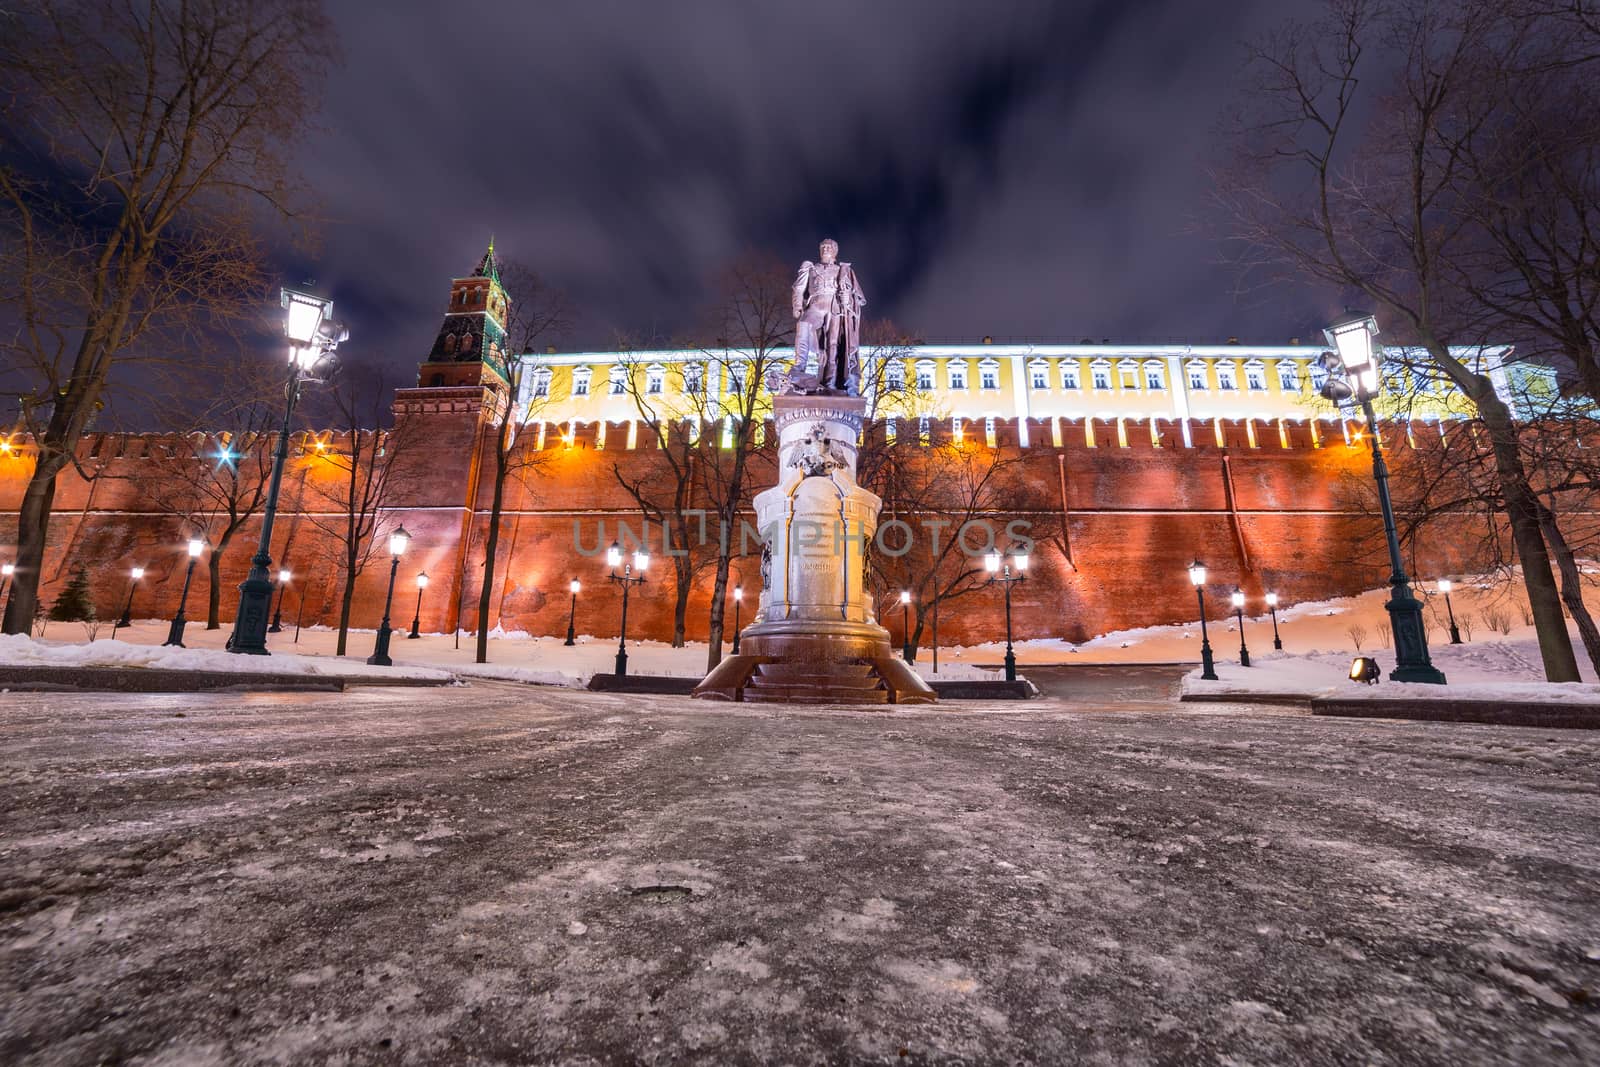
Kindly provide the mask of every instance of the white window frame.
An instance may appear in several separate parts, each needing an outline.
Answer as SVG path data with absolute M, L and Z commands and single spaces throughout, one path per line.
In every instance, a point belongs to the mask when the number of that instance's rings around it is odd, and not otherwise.
M 916 388 L 920 390 L 931 390 L 935 388 L 936 376 L 936 365 L 933 360 L 924 358 L 916 361 L 914 365 Z
M 984 390 L 999 390 L 1000 365 L 997 360 L 986 358 L 979 362 L 979 376 L 980 388 Z
M 540 368 L 534 372 L 532 391 L 532 396 L 541 399 L 549 397 L 553 373 L 549 368 Z
M 1288 359 L 1279 359 L 1277 363 L 1277 368 L 1280 390 L 1286 393 L 1298 393 L 1300 389 L 1300 372 L 1296 362 Z
M 1063 390 L 1081 390 L 1081 368 L 1078 359 L 1063 359 L 1059 365 L 1061 385 Z
M 1189 391 L 1209 391 L 1208 367 L 1206 363 L 1199 359 L 1192 359 L 1185 363 L 1185 378 Z
M 608 395 L 614 396 L 626 394 L 629 370 L 626 366 L 618 364 L 611 367 L 608 372 Z
M 682 365 L 681 372 L 683 383 L 683 390 L 686 395 L 698 395 L 704 392 L 705 386 L 705 369 L 702 364 L 691 362 Z
M 586 366 L 573 369 L 573 384 L 572 391 L 574 396 L 589 396 L 592 377 L 592 370 Z
M 1145 388 L 1152 391 L 1165 391 L 1165 366 L 1158 360 L 1145 360 L 1142 366 Z
M 1117 366 L 1116 382 L 1120 389 L 1131 391 L 1138 391 L 1141 386 L 1140 368 L 1138 363 L 1130 358 L 1119 359 Z
M 968 377 L 969 367 L 967 361 L 963 359 L 951 359 L 946 362 L 946 372 L 948 387 L 953 390 L 966 390 L 968 386 Z
M 1050 378 L 1048 362 L 1042 358 L 1036 358 L 1028 363 L 1028 369 L 1030 388 L 1037 390 L 1048 390 Z
M 1264 363 L 1258 359 L 1250 359 L 1244 365 L 1244 376 L 1247 390 L 1254 392 L 1264 392 L 1267 388 L 1266 371 Z
M 904 364 L 902 360 L 895 358 L 887 361 L 884 365 L 884 379 L 886 388 L 893 390 L 903 389 L 905 385 Z
M 1111 363 L 1104 359 L 1094 359 L 1090 365 L 1090 375 L 1092 387 L 1097 390 L 1110 390 L 1113 386 L 1113 376 Z
M 1217 379 L 1218 390 L 1224 392 L 1238 392 L 1238 368 L 1232 361 L 1220 360 L 1215 363 L 1214 367 Z
M 646 371 L 647 382 L 645 391 L 647 395 L 660 395 L 664 394 L 665 376 L 665 367 L 660 364 L 651 364 Z

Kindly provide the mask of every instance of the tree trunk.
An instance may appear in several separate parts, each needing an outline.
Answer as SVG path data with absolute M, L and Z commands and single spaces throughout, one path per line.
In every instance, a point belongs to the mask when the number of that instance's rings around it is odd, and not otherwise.
M 38 591 L 55 488 L 55 478 L 65 461 L 65 455 L 46 460 L 46 447 L 41 447 L 39 460 L 26 488 L 19 510 L 16 564 L 1 630 L 7 634 L 30 634 L 38 604 Z
M 346 655 L 348 635 L 356 577 L 356 572 L 353 560 L 346 558 L 345 579 L 341 599 L 340 617 L 336 648 L 336 655 L 341 656 Z
M 208 565 L 208 607 L 206 631 L 220 629 L 220 597 L 221 593 L 220 570 L 222 558 L 232 539 L 233 531 L 230 529 L 222 534 L 209 554 Z
M 1547 680 L 1552 683 L 1581 681 L 1569 634 L 1564 619 L 1539 516 L 1541 506 L 1529 486 L 1519 449 L 1517 429 L 1508 409 L 1486 378 L 1477 378 L 1472 398 L 1490 436 L 1497 476 L 1533 617 Z
M 502 424 L 496 443 L 496 465 L 489 523 L 486 537 L 483 578 L 479 594 L 475 662 L 487 663 L 488 622 L 490 603 L 494 585 L 494 571 L 499 537 L 507 459 L 507 452 L 504 446 L 505 428 Z
M 676 581 L 676 590 L 674 610 L 674 628 L 671 647 L 678 648 L 684 647 L 686 643 L 686 619 L 688 603 L 692 589 L 693 569 L 685 548 L 685 555 L 673 557 Z
M 1570 546 L 1560 530 L 1553 511 L 1541 504 L 1540 511 L 1541 527 L 1557 562 L 1561 577 L 1561 597 L 1578 628 L 1587 654 L 1596 673 L 1600 677 L 1600 633 L 1583 600 L 1581 572 Z

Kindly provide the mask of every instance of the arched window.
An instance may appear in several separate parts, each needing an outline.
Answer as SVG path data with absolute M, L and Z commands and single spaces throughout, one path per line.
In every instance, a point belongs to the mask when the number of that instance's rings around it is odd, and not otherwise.
M 1080 388 L 1080 368 L 1079 361 L 1075 359 L 1063 359 L 1060 363 L 1060 369 L 1061 385 L 1064 390 L 1076 390 Z
M 659 364 L 651 364 L 646 371 L 646 393 L 650 395 L 659 395 L 664 391 L 665 368 Z
M 968 364 L 966 360 L 958 359 L 952 359 L 947 361 L 946 369 L 949 388 L 953 390 L 964 390 L 968 388 Z
M 1041 358 L 1035 358 L 1029 362 L 1028 366 L 1031 389 L 1042 390 L 1049 388 L 1048 362 Z
M 748 364 L 741 362 L 736 362 L 728 365 L 725 383 L 725 392 L 730 395 L 743 395 L 745 384 L 749 371 Z
M 1204 361 L 1199 359 L 1194 359 L 1187 362 L 1185 366 L 1188 389 L 1195 391 L 1205 391 L 1208 387 L 1207 367 Z
M 1281 391 L 1288 393 L 1294 393 L 1299 391 L 1299 373 L 1295 361 L 1281 358 L 1277 363 L 1277 370 Z
M 611 367 L 608 373 L 609 394 L 613 396 L 623 395 L 626 390 L 626 385 L 628 378 L 628 369 L 624 366 L 619 364 Z
M 1161 361 L 1152 359 L 1144 361 L 1143 368 L 1146 388 L 1150 390 L 1165 390 L 1165 369 Z
M 1123 359 L 1118 362 L 1117 368 L 1120 387 L 1125 390 L 1137 390 L 1139 386 L 1139 368 L 1137 362 L 1132 359 Z
M 682 371 L 684 386 L 684 392 L 688 394 L 698 394 L 703 391 L 704 383 L 704 366 L 698 363 L 689 363 L 684 365 Z
M 572 391 L 574 396 L 589 396 L 592 371 L 589 367 L 578 367 L 573 372 L 573 386 Z
M 986 390 L 997 390 L 999 386 L 999 365 L 997 361 L 987 358 L 979 362 L 979 368 L 980 388 Z
M 532 396 L 539 398 L 549 397 L 552 377 L 552 371 L 547 368 L 540 368 L 534 372 Z
M 1092 387 L 1098 390 L 1108 390 L 1112 388 L 1111 371 L 1111 366 L 1109 362 L 1103 359 L 1095 359 L 1090 366 Z
M 1252 391 L 1265 391 L 1267 387 L 1265 366 L 1260 359 L 1251 359 L 1245 363 L 1245 376 L 1247 388 Z
M 1237 368 L 1235 362 L 1224 360 L 1218 360 L 1215 365 L 1215 371 L 1219 390 L 1230 391 L 1237 389 Z
M 1328 378 L 1328 372 L 1320 361 L 1314 361 L 1309 364 L 1309 371 L 1312 388 L 1318 390 L 1324 386 Z
M 935 386 L 935 365 L 932 359 L 918 359 L 915 364 L 915 374 L 916 388 L 923 391 L 932 390 Z
M 904 363 L 899 359 L 891 359 L 885 363 L 884 374 L 886 387 L 891 390 L 902 390 L 905 384 L 904 373 Z

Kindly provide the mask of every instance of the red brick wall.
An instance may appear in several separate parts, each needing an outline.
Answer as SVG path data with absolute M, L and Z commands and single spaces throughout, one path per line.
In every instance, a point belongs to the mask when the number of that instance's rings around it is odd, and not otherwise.
M 1055 550 L 1041 546 L 1028 581 L 1014 590 L 1014 622 L 1019 637 L 1059 637 L 1077 641 L 1107 631 L 1195 618 L 1194 594 L 1184 569 L 1199 554 L 1209 563 L 1215 593 L 1240 585 L 1254 596 L 1274 588 L 1286 603 L 1345 594 L 1381 584 L 1386 573 L 1380 529 L 1356 502 L 1371 487 L 1369 457 L 1334 430 L 1315 449 L 1305 426 L 1292 426 L 1287 450 L 1274 424 L 1257 424 L 1257 448 L 1250 448 L 1242 425 L 1224 423 L 1226 449 L 1217 447 L 1212 423 L 1191 423 L 1192 447 L 1184 447 L 1180 424 L 1161 422 L 1161 447 L 1153 447 L 1147 424 L 1128 425 L 1128 447 L 1119 447 L 1115 423 L 1096 423 L 1094 448 L 1086 447 L 1082 423 L 1064 425 L 1061 448 L 1053 447 L 1049 424 L 1033 420 L 1029 448 L 1018 449 L 1015 425 L 1001 427 L 999 449 L 1022 458 L 1031 506 L 1059 509 L 1058 455 L 1065 457 L 1074 571 Z M 646 448 L 628 452 L 621 432 L 601 451 L 584 431 L 569 448 L 552 429 L 539 465 L 514 477 L 506 495 L 494 623 L 543 635 L 566 632 L 569 579 L 582 580 L 578 632 L 614 637 L 619 603 L 601 558 L 575 552 L 575 520 L 582 543 L 592 551 L 617 537 L 617 519 L 639 529 L 637 506 L 617 483 L 612 464 L 634 473 L 657 461 Z M 420 611 L 425 631 L 449 631 L 459 601 L 465 628 L 475 625 L 492 464 L 478 419 L 479 389 L 402 390 L 396 402 L 400 421 L 422 428 L 418 467 L 391 502 L 414 539 L 400 567 L 393 623 L 409 625 L 415 602 L 414 574 L 425 569 L 432 578 Z M 133 609 L 136 617 L 167 617 L 174 610 L 183 576 L 182 522 L 153 508 L 146 487 L 156 435 L 97 435 L 83 442 L 82 460 L 102 476 L 86 483 L 70 467 L 58 484 L 42 595 L 53 601 L 74 562 L 88 563 L 101 615 L 119 614 L 127 591 L 126 568 L 139 563 L 149 569 Z M 331 451 L 346 444 L 335 434 L 297 436 L 288 469 L 273 550 L 296 574 L 284 612 L 293 621 L 304 595 L 304 623 L 336 625 L 341 583 L 334 552 L 303 514 L 312 501 L 303 484 L 319 476 L 318 439 Z M 630 601 L 629 635 L 667 640 L 672 626 L 672 580 L 655 529 L 650 580 Z M 941 642 L 968 643 L 995 638 L 1001 630 L 1000 595 L 980 592 L 951 603 L 941 615 Z M 0 559 L 14 556 L 15 514 L 31 464 L 25 448 L 0 456 Z M 1425 576 L 1473 567 L 1477 533 L 1418 545 L 1417 561 Z M 237 536 L 222 567 L 222 617 L 226 626 L 257 541 L 254 522 Z M 381 615 L 388 565 L 379 557 L 358 582 L 352 625 L 371 628 Z M 690 599 L 689 637 L 705 638 L 711 577 L 708 571 Z M 754 556 L 735 562 L 753 612 L 758 578 Z M 199 567 L 189 605 L 190 619 L 204 617 L 206 575 Z M 1397 431 L 1390 440 L 1393 466 L 1407 462 L 1406 435 Z

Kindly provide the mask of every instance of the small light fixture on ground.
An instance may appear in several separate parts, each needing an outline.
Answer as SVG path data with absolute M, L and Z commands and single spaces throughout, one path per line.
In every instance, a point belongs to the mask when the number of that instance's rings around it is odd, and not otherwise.
M 1189 578 L 1197 593 L 1202 634 L 1201 656 L 1202 660 L 1202 680 L 1218 680 L 1214 665 L 1213 651 L 1209 644 L 1203 591 L 1207 576 L 1207 566 L 1197 558 L 1188 568 Z
M 292 571 L 287 568 L 280 568 L 277 577 L 279 592 L 278 600 L 271 625 L 267 628 L 269 633 L 277 633 L 282 632 L 281 612 L 288 585 L 292 577 Z
M 903 660 L 908 663 L 913 663 L 915 659 L 915 652 L 912 645 L 909 618 L 909 608 L 911 601 L 911 594 L 909 590 L 901 590 L 899 597 L 902 613 Z
M 1240 665 L 1244 667 L 1251 667 L 1247 646 L 1245 641 L 1243 608 L 1245 604 L 1246 597 L 1243 591 L 1236 588 L 1232 594 L 1232 604 L 1236 612 L 1240 638 Z
M 419 572 L 416 577 L 417 598 L 412 627 L 408 635 L 408 639 L 420 639 L 420 605 L 423 593 L 429 582 L 429 577 L 426 572 Z
M 1447 579 L 1440 579 L 1437 583 L 1437 588 L 1444 595 L 1449 622 L 1450 644 L 1463 644 L 1461 636 L 1453 611 L 1450 596 L 1453 586 L 1451 581 Z
M 1349 674 L 1351 680 L 1368 684 L 1377 684 L 1381 677 L 1381 670 L 1375 657 L 1359 656 L 1353 660 Z
M 743 593 L 742 584 L 736 584 L 733 593 L 735 610 L 734 633 L 731 651 L 733 655 L 738 655 L 740 646 L 741 610 Z
M 402 525 L 389 534 L 388 545 L 391 557 L 391 568 L 382 620 L 378 629 L 373 654 L 365 660 L 369 665 L 392 666 L 393 662 L 389 654 L 389 648 L 392 632 L 390 625 L 390 612 L 399 560 L 409 545 L 410 536 Z
M 190 538 L 187 543 L 188 563 L 177 612 L 170 624 L 169 635 L 163 646 L 184 647 L 183 639 L 186 622 L 185 612 L 187 596 L 189 591 L 196 562 L 204 550 L 205 542 L 200 538 Z
M 1268 592 L 1264 596 L 1271 615 L 1273 630 L 1273 645 L 1275 650 L 1282 650 L 1283 646 L 1279 635 L 1278 622 L 1276 616 L 1276 609 L 1279 599 L 1275 592 Z
M 1338 404 L 1357 399 L 1365 416 L 1373 467 L 1391 566 L 1390 582 L 1391 596 L 1385 606 L 1389 614 L 1397 661 L 1389 677 L 1396 681 L 1444 684 L 1447 678 L 1430 662 L 1421 603 L 1411 590 L 1410 581 L 1404 569 L 1388 484 L 1389 476 L 1380 442 L 1373 400 L 1381 388 L 1381 346 L 1376 343 L 1377 324 L 1371 315 L 1359 314 L 1328 326 L 1324 335 L 1338 353 L 1325 352 L 1318 359 L 1329 375 L 1320 392 L 1323 397 Z
M 273 583 L 269 578 L 271 563 L 270 549 L 283 472 L 287 457 L 294 409 L 303 383 L 329 380 L 337 367 L 335 350 L 348 336 L 348 330 L 331 320 L 332 301 L 307 293 L 285 288 L 280 293 L 280 304 L 285 313 L 283 334 L 289 345 L 285 413 L 276 442 L 257 551 L 251 558 L 251 570 L 241 586 L 233 633 L 226 644 L 229 652 L 267 656 L 266 634 L 282 630 L 276 621 L 269 627 Z
M 1025 581 L 1030 558 L 1027 553 L 1018 551 L 1003 557 L 997 549 L 986 554 L 985 566 L 990 575 L 987 585 L 1002 583 L 1004 588 L 1006 647 L 1004 662 L 1006 681 L 1016 682 L 1016 662 L 1014 653 L 1011 612 L 1011 587 L 1013 583 Z
M 569 590 L 571 597 L 569 612 L 569 624 L 564 645 L 569 647 L 575 645 L 575 613 L 577 596 L 581 588 L 580 581 L 575 578 L 569 581 Z
M 610 581 L 619 584 L 622 588 L 621 622 L 619 634 L 619 644 L 615 662 L 615 673 L 619 678 L 626 676 L 627 659 L 626 644 L 626 632 L 629 595 L 632 586 L 645 583 L 644 572 L 648 567 L 649 555 L 642 548 L 633 553 L 631 561 L 626 564 L 621 575 L 617 574 L 615 568 L 623 564 L 623 554 L 619 543 L 614 540 L 607 553 L 607 561 L 612 570 L 608 577 Z M 632 572 L 636 569 L 640 572 L 636 577 Z
M 117 629 L 131 626 L 131 607 L 138 584 L 144 575 L 144 568 L 137 566 L 130 568 L 130 585 L 124 611 L 119 619 L 114 623 L 110 636 L 114 639 Z

